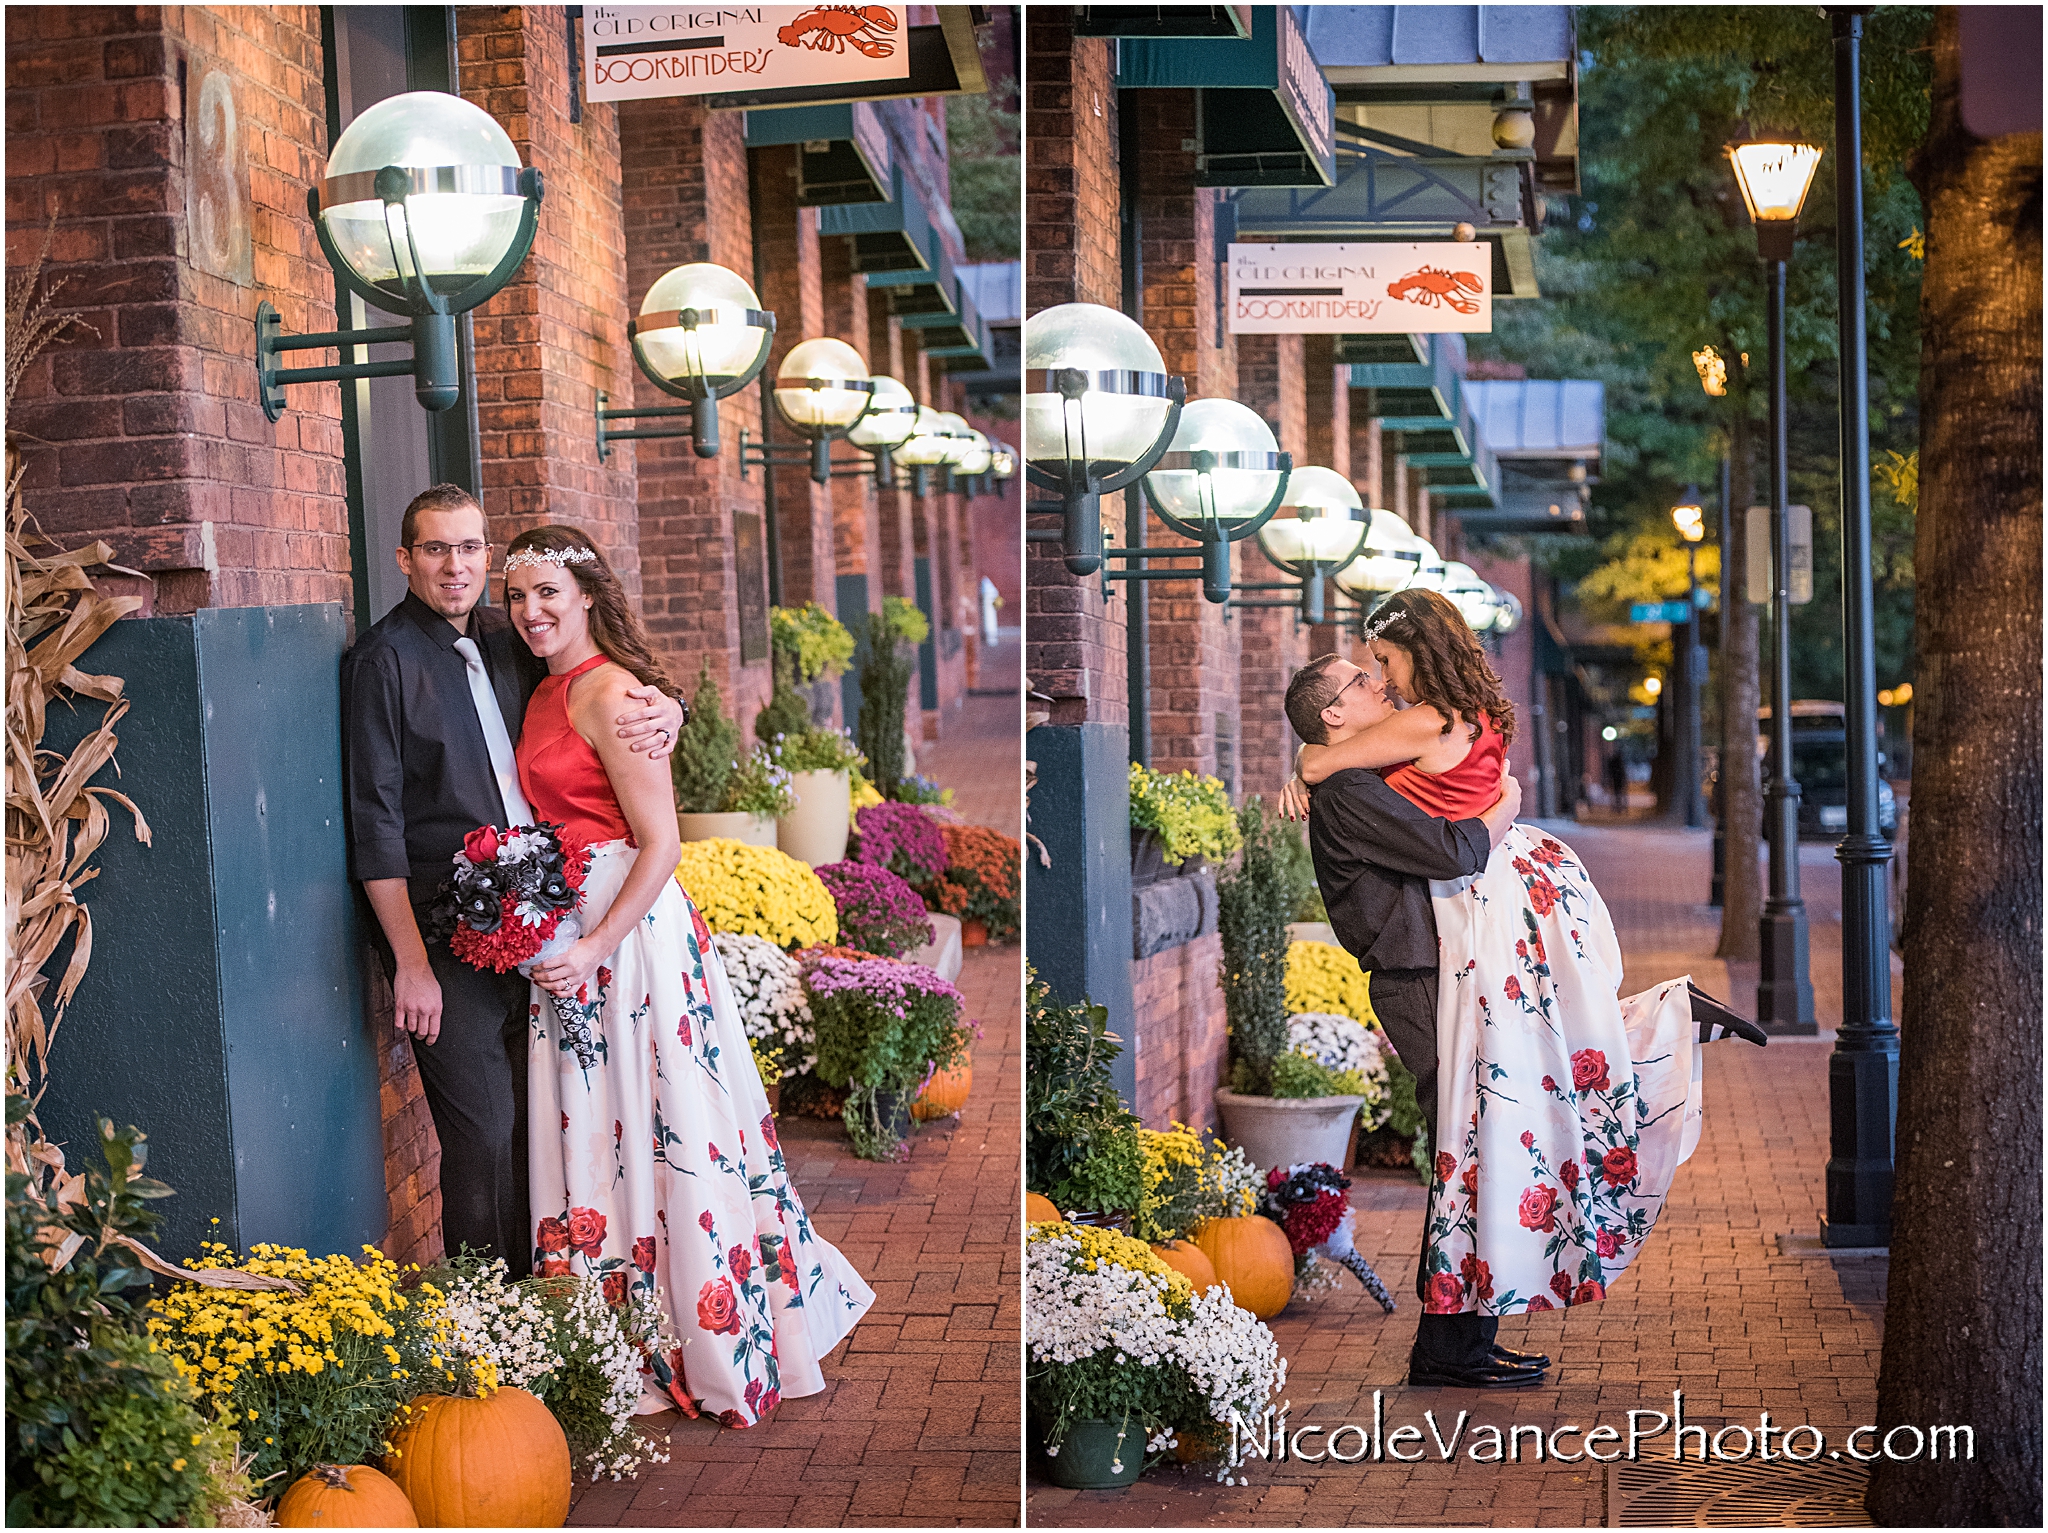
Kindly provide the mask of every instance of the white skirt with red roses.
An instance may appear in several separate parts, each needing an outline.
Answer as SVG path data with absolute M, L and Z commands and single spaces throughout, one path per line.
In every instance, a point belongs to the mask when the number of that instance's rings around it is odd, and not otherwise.
M 1701 1119 L 1700 1055 L 1685 977 L 1618 1000 L 1623 961 L 1608 911 L 1575 853 L 1556 837 L 1516 825 L 1475 880 L 1431 886 L 1441 950 L 1438 1020 L 1440 1144 L 1436 1146 L 1422 1284 L 1426 1312 L 1512 1314 L 1595 1302 L 1629 1265 L 1654 1226 L 1676 1172 L 1698 1141 Z
M 815 1394 L 825 1387 L 820 1362 L 873 1304 L 874 1293 L 837 1249 L 815 1232 L 789 1176 L 743 1025 L 708 930 L 683 889 L 674 880 L 576 1000 L 594 1062 L 584 1068 L 547 994 L 534 987 L 529 1012 L 530 1199 L 536 1226 L 533 1272 L 597 1274 L 612 1298 L 658 1290 L 681 1346 L 646 1359 L 642 1412 L 674 1407 L 743 1428 L 761 1420 L 781 1398 Z M 585 930 L 600 922 L 639 854 L 623 840 L 597 844 L 579 907 Z

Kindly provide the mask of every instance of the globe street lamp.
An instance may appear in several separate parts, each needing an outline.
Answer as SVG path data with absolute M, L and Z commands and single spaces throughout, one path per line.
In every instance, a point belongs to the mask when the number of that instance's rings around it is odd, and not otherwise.
M 627 335 L 642 374 L 668 395 L 690 401 L 687 405 L 628 410 L 608 410 L 606 393 L 598 394 L 597 425 L 600 460 L 607 457 L 609 440 L 690 436 L 696 457 L 714 458 L 720 450 L 717 403 L 752 382 L 766 363 L 775 328 L 775 314 L 760 309 L 757 295 L 739 275 L 712 263 L 690 263 L 669 270 L 650 287 Z M 607 431 L 607 422 L 620 419 L 672 418 L 686 415 L 691 419 L 687 429 L 653 428 Z
M 829 336 L 805 340 L 787 353 L 778 369 L 773 395 L 777 413 L 800 435 L 810 441 L 810 477 L 815 484 L 828 484 L 831 477 L 830 443 L 845 436 L 866 415 L 875 397 L 875 384 L 858 352 L 845 342 Z
M 1371 510 L 1367 533 L 1359 553 L 1333 577 L 1340 591 L 1353 598 L 1355 614 L 1362 620 L 1367 610 L 1380 599 L 1409 585 L 1421 563 L 1421 542 L 1397 514 L 1378 508 Z
M 273 423 L 283 414 L 285 387 L 302 383 L 412 374 L 419 405 L 430 411 L 446 410 L 458 402 L 462 381 L 455 319 L 499 292 L 531 250 L 542 192 L 540 171 L 521 166 L 516 149 L 502 128 L 483 110 L 451 94 L 423 90 L 385 99 L 360 114 L 336 141 L 322 184 L 307 194 L 315 235 L 340 285 L 380 310 L 410 314 L 410 325 L 286 336 L 280 314 L 267 300 L 259 304 L 256 319 L 256 353 L 261 407 Z M 283 351 L 355 347 L 404 340 L 412 342 L 412 358 L 293 370 L 277 366 Z
M 915 432 L 920 408 L 907 386 L 891 375 L 877 374 L 872 377 L 873 392 L 867 411 L 847 432 L 847 441 L 874 456 L 877 488 L 894 489 L 893 454 Z
M 1024 327 L 1026 474 L 1032 484 L 1059 495 L 1058 501 L 1033 503 L 1027 510 L 1061 512 L 1062 530 L 1029 530 L 1027 540 L 1064 543 L 1066 569 L 1077 575 L 1093 574 L 1103 564 L 1099 495 L 1133 485 L 1160 457 L 1174 437 L 1186 391 L 1181 379 L 1169 376 L 1157 347 L 1134 320 L 1104 306 L 1078 303 L 1055 306 L 1030 317 Z
M 1703 811 L 1699 789 L 1701 746 L 1700 694 L 1705 672 L 1704 652 L 1699 643 L 1698 596 L 1696 561 L 1697 546 L 1705 534 L 1704 512 L 1696 486 L 1690 486 L 1671 512 L 1673 523 L 1685 545 L 1687 560 L 1686 619 L 1680 673 L 1685 687 L 1679 717 L 1678 764 L 1678 805 L 1686 828 L 1702 828 Z
M 1490 631 L 1498 609 L 1491 586 L 1468 565 L 1460 562 L 1446 564 L 1441 594 L 1455 606 L 1470 627 L 1477 633 Z
M 1766 795 L 1770 885 L 1761 916 L 1761 958 L 1757 1021 L 1769 1031 L 1806 1034 L 1817 1033 L 1809 973 L 1807 920 L 1800 889 L 1797 830 L 1800 791 L 1793 774 L 1791 712 L 1789 458 L 1785 340 L 1786 271 L 1793 249 L 1797 215 L 1821 155 L 1817 146 L 1779 141 L 1734 144 L 1729 151 L 1741 190 L 1757 230 L 1759 254 L 1767 266 L 1769 303 L 1771 482 L 1774 652 L 1771 730 L 1774 768 Z
M 1371 517 L 1350 480 L 1330 469 L 1311 465 L 1291 472 L 1280 509 L 1257 533 L 1258 546 L 1269 561 L 1299 579 L 1302 621 L 1312 625 L 1324 622 L 1324 579 L 1353 564 L 1368 535 Z
M 943 470 L 942 493 L 957 493 L 956 479 L 961 471 L 961 466 L 973 452 L 976 433 L 963 416 L 951 411 L 939 412 L 940 435 L 945 447 L 944 456 L 939 466 Z
M 1193 401 L 1180 411 L 1170 447 L 1141 479 L 1145 500 L 1170 530 L 1199 544 L 1204 599 L 1221 605 L 1230 598 L 1230 544 L 1255 534 L 1272 517 L 1287 491 L 1292 464 L 1267 423 L 1252 410 L 1234 400 L 1208 399 Z M 1186 555 L 1194 550 L 1140 547 L 1115 550 L 1115 556 L 1140 560 Z M 1190 579 L 1192 571 L 1113 571 L 1111 579 Z
M 928 492 L 928 470 L 946 465 L 954 449 L 951 434 L 941 414 L 927 406 L 920 406 L 917 412 L 915 428 L 894 453 L 895 462 L 912 468 L 912 494 L 921 497 Z

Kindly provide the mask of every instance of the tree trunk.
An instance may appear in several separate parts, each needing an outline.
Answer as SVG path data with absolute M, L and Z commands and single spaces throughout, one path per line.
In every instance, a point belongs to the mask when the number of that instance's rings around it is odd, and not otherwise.
M 1911 168 L 1928 214 L 1922 299 L 1921 490 L 1918 514 L 1912 867 L 1908 881 L 1894 1229 L 1877 1424 L 1968 1424 L 1975 1432 L 1974 1460 L 1874 1464 L 1866 1506 L 1886 1526 L 2041 1526 L 2042 1159 L 2041 834 L 2042 289 L 2040 132 L 1980 141 L 1959 120 L 1959 12 L 1947 6 L 1937 12 L 1930 128 Z
M 1722 687 L 1720 770 L 1721 810 L 1725 850 L 1722 929 L 1716 952 L 1724 960 L 1759 962 L 1762 882 L 1759 866 L 1762 820 L 1760 775 L 1755 748 L 1759 694 L 1759 609 L 1746 599 L 1746 512 L 1753 495 L 1752 453 L 1755 430 L 1747 412 L 1747 390 L 1736 391 L 1730 442 L 1730 541 L 1722 551 L 1725 591 L 1721 613 Z

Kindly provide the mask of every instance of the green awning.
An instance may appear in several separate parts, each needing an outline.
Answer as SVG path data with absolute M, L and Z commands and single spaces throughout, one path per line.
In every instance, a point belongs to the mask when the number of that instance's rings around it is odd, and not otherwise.
M 1112 37 L 1130 39 L 1244 38 L 1250 36 L 1254 6 L 1216 3 L 1212 5 L 1084 5 L 1074 7 L 1073 34 L 1078 37 Z
M 798 202 L 801 207 L 891 202 L 894 185 L 890 141 L 879 111 L 867 101 L 837 104 L 750 111 L 744 114 L 744 142 L 750 148 L 792 144 L 800 145 Z
M 868 274 L 867 284 L 869 291 L 885 291 L 889 296 L 891 313 L 905 318 L 907 324 L 916 316 L 930 316 L 936 321 L 958 314 L 959 286 L 952 264 L 934 233 L 930 242 L 928 265 L 921 270 L 905 269 Z
M 931 265 L 931 254 L 938 241 L 914 187 L 906 179 L 899 163 L 892 170 L 893 198 L 887 203 L 850 203 L 819 208 L 819 236 L 843 236 L 851 239 L 854 271 L 874 275 L 902 272 L 925 272 Z
M 901 322 L 904 329 L 922 330 L 926 353 L 936 355 L 951 348 L 977 348 L 981 335 L 981 321 L 968 293 L 960 283 L 950 264 L 946 262 L 944 275 L 951 283 L 951 308 L 904 314 Z
M 926 349 L 926 356 L 941 363 L 949 373 L 982 372 L 994 365 L 995 351 L 990 327 L 976 314 L 963 315 L 972 337 L 960 344 L 931 346 Z
M 1119 42 L 1117 83 L 1120 88 L 1194 88 L 1198 90 L 1197 186 L 1329 186 L 1334 178 L 1334 98 L 1290 6 L 1254 6 L 1250 38 L 1148 38 Z

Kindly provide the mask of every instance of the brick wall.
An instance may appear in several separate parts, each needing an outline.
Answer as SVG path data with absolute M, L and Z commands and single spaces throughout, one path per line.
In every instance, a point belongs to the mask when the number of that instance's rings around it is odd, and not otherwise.
M 320 385 L 291 390 L 284 418 L 273 427 L 258 406 L 252 328 L 258 301 L 269 298 L 290 332 L 333 328 L 332 283 L 304 213 L 305 191 L 324 163 L 325 118 L 317 8 L 285 7 L 18 7 L 7 16 L 8 267 L 27 266 L 53 228 L 46 279 L 92 329 L 72 328 L 22 376 L 7 426 L 24 448 L 26 506 L 50 534 L 69 540 L 105 537 L 119 562 L 158 577 L 148 595 L 157 613 L 202 607 L 349 601 L 350 572 L 337 391 Z
M 1140 1042 L 1136 1064 L 1137 1092 L 1131 1106 L 1149 1129 L 1164 1130 L 1175 1120 L 1200 1129 L 1217 1125 L 1214 1096 L 1227 1066 L 1227 1020 L 1218 978 L 1221 962 L 1220 937 L 1214 933 L 1133 963 L 1136 1022 L 1134 1033 Z
M 534 248 L 515 278 L 475 314 L 476 377 L 485 508 L 499 545 L 526 529 L 549 521 L 576 524 L 603 550 L 632 597 L 641 593 L 636 508 L 631 459 L 619 453 L 600 463 L 595 444 L 595 395 L 600 389 L 621 397 L 633 368 L 624 330 L 628 317 L 617 110 L 612 104 L 585 104 L 580 125 L 568 122 L 571 75 L 565 19 L 560 7 L 460 7 L 456 13 L 461 92 L 503 125 L 525 162 L 543 171 L 545 191 Z
M 1308 633 L 1291 607 L 1240 610 L 1240 655 L 1237 676 L 1241 699 L 1239 748 L 1241 793 L 1273 798 L 1290 774 L 1295 740 L 1284 716 L 1284 696 L 1288 678 L 1309 657 Z M 1274 425 L 1281 445 L 1299 466 L 1330 465 L 1311 442 L 1310 384 L 1304 336 L 1240 336 L 1238 398 Z M 1241 545 L 1239 567 L 1243 581 L 1260 582 L 1284 578 L 1250 540 Z M 1326 421 L 1317 437 L 1324 452 L 1332 445 Z M 1269 600 L 1288 593 L 1260 593 Z

